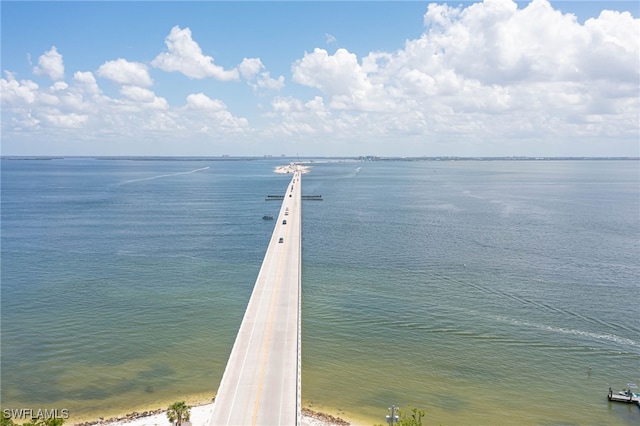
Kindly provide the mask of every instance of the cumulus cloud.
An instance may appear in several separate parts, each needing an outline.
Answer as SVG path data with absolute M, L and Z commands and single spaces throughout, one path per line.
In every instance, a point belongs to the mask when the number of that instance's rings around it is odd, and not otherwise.
M 639 132 L 640 21 L 627 12 L 605 11 L 581 24 L 574 15 L 558 11 L 546 0 L 534 0 L 527 4 L 506 0 L 487 0 L 455 7 L 432 3 L 424 8 L 422 33 L 387 51 L 375 50 L 362 54 L 343 48 L 316 48 L 290 60 L 290 81 L 285 92 L 285 76 L 272 77 L 265 65 L 267 58 L 246 57 L 234 68 L 225 69 L 205 55 L 188 28 L 174 27 L 165 39 L 166 49 L 151 62 L 155 73 L 179 72 L 193 79 L 213 78 L 222 81 L 244 81 L 260 98 L 257 109 L 261 110 L 264 125 L 254 128 L 249 125 L 250 110 L 230 112 L 228 105 L 246 107 L 254 98 L 246 98 L 246 92 L 231 94 L 241 85 L 208 86 L 209 97 L 196 88 L 182 94 L 183 105 L 173 105 L 150 89 L 153 83 L 146 63 L 119 59 L 103 63 L 96 72 L 78 71 L 65 83 L 62 57 L 54 47 L 41 56 L 33 72 L 53 79 L 53 84 L 39 84 L 6 71 L 0 82 L 0 96 L 4 115 L 3 131 L 54 127 L 85 130 L 76 134 L 122 133 L 128 137 L 150 131 L 183 136 L 196 132 L 208 141 L 226 135 L 251 135 L 251 140 L 279 141 L 294 137 L 320 144 L 363 144 L 359 151 L 373 152 L 366 143 L 387 144 L 386 152 L 392 155 L 405 146 L 410 154 L 426 154 L 420 147 L 441 141 L 465 141 L 467 148 L 477 141 L 487 147 L 497 144 L 512 148 L 517 140 L 527 140 L 531 153 L 536 152 L 530 141 L 595 140 L 624 139 L 627 156 L 636 152 Z M 100 77 L 119 83 L 119 92 L 103 93 L 95 78 Z M 325 42 L 334 43 L 336 38 L 326 33 Z M 243 96 L 242 102 L 233 102 L 231 96 Z M 182 78 L 176 75 L 162 78 Z
M 299 112 L 303 111 L 303 103 L 298 99 L 290 97 L 288 98 L 277 97 L 272 100 L 271 104 L 274 111 L 287 113 L 292 112 Z
M 244 58 L 240 65 L 238 67 L 240 73 L 244 79 L 249 80 L 256 76 L 264 67 L 264 66 L 259 58 Z
M 293 73 L 292 77 L 293 81 L 304 85 L 317 88 L 331 97 L 331 107 L 339 109 L 354 109 L 367 111 L 388 110 L 396 106 L 392 98 L 384 94 L 384 82 L 369 74 L 359 63 L 356 55 L 343 48 L 337 49 L 335 54 L 331 55 L 324 49 L 317 48 L 311 53 L 305 53 L 303 58 L 295 62 L 292 68 Z
M 372 52 L 361 58 L 345 49 L 337 49 L 334 54 L 318 47 L 295 62 L 292 67 L 292 81 L 319 90 L 329 101 L 328 108 L 353 112 L 353 114 L 334 116 L 334 121 L 362 125 L 388 135 L 400 132 L 432 135 L 436 132 L 467 135 L 476 133 L 488 138 L 514 136 L 521 128 L 535 128 L 540 135 L 569 134 L 575 131 L 575 117 L 589 116 L 589 130 L 596 134 L 605 128 L 598 123 L 619 120 L 621 132 L 637 135 L 638 105 L 637 91 L 640 72 L 640 21 L 626 12 L 603 11 L 598 18 L 590 19 L 582 26 L 573 15 L 555 10 L 547 0 L 534 0 L 520 9 L 512 0 L 486 0 L 472 5 L 453 7 L 443 4 L 429 4 L 424 15 L 424 32 L 419 38 L 407 40 L 402 48 L 392 52 Z M 283 111 L 280 103 L 271 106 L 278 112 Z M 593 116 L 599 113 L 609 114 L 606 118 Z
M 12 127 L 19 132 L 26 130 L 34 131 L 40 127 L 41 120 L 38 119 L 32 116 L 31 112 L 28 112 L 23 115 L 18 117 L 12 117 L 11 122 Z
M 156 96 L 154 92 L 145 88 L 134 86 L 122 86 L 120 93 L 130 100 L 149 108 L 158 109 L 168 109 L 168 102 L 164 98 Z
M 62 128 L 79 128 L 88 121 L 89 117 L 85 114 L 69 113 L 71 114 L 43 114 L 43 118 L 53 127 Z
M 164 132 L 168 134 L 174 132 L 183 136 L 192 132 L 214 137 L 225 134 L 239 134 L 250 128 L 246 118 L 235 116 L 228 111 L 225 103 L 218 99 L 212 99 L 201 93 L 188 95 L 185 107 L 171 107 L 165 98 L 158 96 L 151 90 L 139 85 L 149 83 L 138 73 L 145 68 L 130 63 L 114 61 L 102 67 L 99 72 L 121 82 L 120 97 L 112 98 L 103 94 L 91 72 L 76 72 L 71 83 L 57 82 L 47 88 L 42 88 L 35 82 L 28 80 L 18 81 L 13 73 L 6 72 L 6 78 L 0 79 L 0 94 L 4 112 L 12 115 L 3 122 L 14 135 L 29 129 L 33 131 L 55 128 L 70 131 L 92 128 L 91 135 L 118 134 L 124 137 L 140 136 L 147 132 Z M 128 81 L 138 85 L 123 84 Z
M 588 41 L 582 52 L 584 56 L 576 59 L 579 68 L 584 70 L 585 74 L 594 79 L 621 80 L 631 83 L 637 83 L 639 66 L 638 56 L 640 51 L 640 20 L 633 18 L 629 12 L 620 12 L 603 10 L 597 19 L 590 19 L 586 21 L 584 27 L 585 37 Z
M 238 67 L 239 71 L 242 76 L 254 90 L 262 89 L 269 90 L 278 90 L 284 88 L 284 76 L 280 76 L 276 79 L 271 78 L 269 71 L 264 71 L 265 67 L 259 58 L 244 58 L 242 62 Z
M 26 104 L 33 104 L 36 99 L 39 87 L 37 83 L 27 80 L 18 81 L 13 74 L 9 72 L 4 72 L 7 78 L 0 79 L 0 97 L 2 104 L 9 107 L 18 106 L 23 106 Z
M 503 86 L 523 82 L 587 81 L 593 78 L 637 78 L 639 45 L 638 37 L 639 25 L 628 12 L 624 13 L 604 11 L 598 19 L 590 19 L 582 26 L 573 14 L 563 14 L 552 7 L 547 0 L 535 0 L 520 10 L 512 0 L 494 0 L 474 4 L 465 8 L 430 4 L 424 16 L 426 31 L 420 39 L 408 41 L 404 49 L 397 55 L 398 65 L 432 73 L 446 68 L 467 79 L 475 79 L 485 84 L 498 84 Z M 605 62 L 607 73 L 600 72 Z
M 226 105 L 221 101 L 217 99 L 212 99 L 202 93 L 192 94 L 188 95 L 187 100 L 187 109 L 196 110 L 201 110 L 214 111 L 214 112 L 226 110 Z
M 57 50 L 54 45 L 50 50 L 39 57 L 38 61 L 38 65 L 33 68 L 34 75 L 46 76 L 55 81 L 64 80 L 64 66 L 62 56 Z
M 174 26 L 169 34 L 165 39 L 165 43 L 167 47 L 167 51 L 160 54 L 151 62 L 152 66 L 170 72 L 179 72 L 191 78 L 200 79 L 210 77 L 223 81 L 238 80 L 239 77 L 237 69 L 226 70 L 222 67 L 214 64 L 214 58 L 204 55 L 198 43 L 193 40 L 190 28 L 181 29 L 179 26 Z
M 123 86 L 120 92 L 125 96 L 135 101 L 142 102 L 149 102 L 154 99 L 155 95 L 152 91 L 147 89 L 135 86 Z
M 56 91 L 60 91 L 65 90 L 69 87 L 67 83 L 63 81 L 58 81 L 53 84 L 50 89 L 55 92 Z
M 421 39 L 408 42 L 404 51 L 405 59 L 432 69 L 436 66 L 446 67 L 467 78 L 474 78 L 486 83 L 506 84 L 519 81 L 573 79 L 581 72 L 576 63 L 576 56 L 585 50 L 587 37 L 574 15 L 564 14 L 553 9 L 546 0 L 535 0 L 520 10 L 512 0 L 494 0 L 474 4 L 466 8 L 443 5 L 430 4 L 424 16 L 424 23 L 427 30 Z
M 335 138 L 335 133 L 345 128 L 342 117 L 334 118 L 331 112 L 325 107 L 323 97 L 317 96 L 305 103 L 293 97 L 282 97 L 278 96 L 273 99 L 271 103 L 272 112 L 266 115 L 272 118 L 280 118 L 269 129 L 267 133 L 273 137 L 302 135 L 311 136 L 311 135 L 323 137 L 329 135 Z M 350 135 L 342 134 L 348 138 Z
M 284 86 L 284 76 L 280 76 L 276 79 L 270 77 L 270 72 L 262 72 L 257 79 L 254 87 L 262 89 L 273 90 L 281 90 Z
M 365 89 L 370 86 L 366 73 L 361 68 L 358 62 L 356 55 L 346 50 L 341 48 L 336 51 L 334 55 L 329 55 L 326 49 L 317 48 L 311 53 L 305 53 L 304 57 L 293 65 L 293 81 L 308 86 L 317 88 L 324 92 L 331 94 L 346 94 Z
M 124 59 L 120 58 L 114 61 L 110 61 L 106 62 L 99 67 L 96 73 L 101 77 L 109 79 L 124 85 L 145 86 L 149 86 L 153 83 L 148 71 L 147 66 L 141 63 L 135 62 L 130 62 Z
M 199 128 L 200 133 L 215 134 L 218 132 L 239 132 L 249 127 L 248 119 L 241 117 L 236 117 L 228 111 L 225 103 L 217 99 L 212 99 L 202 93 L 188 95 L 186 104 L 184 109 L 191 113 L 190 118 L 194 122 L 192 128 Z M 196 117 L 203 117 L 202 121 Z
M 101 91 L 95 78 L 91 72 L 75 72 L 74 75 L 74 82 L 80 87 L 82 87 L 85 92 L 92 95 L 96 95 L 102 92 Z

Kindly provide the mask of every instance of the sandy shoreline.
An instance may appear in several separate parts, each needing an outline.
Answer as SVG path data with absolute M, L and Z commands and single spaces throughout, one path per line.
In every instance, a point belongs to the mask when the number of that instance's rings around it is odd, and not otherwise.
M 75 423 L 76 426 L 94 426 L 98 425 L 111 426 L 171 426 L 166 414 L 166 409 L 159 409 L 149 411 L 135 412 L 121 416 L 106 419 L 100 418 L 94 421 Z M 301 426 L 347 426 L 351 424 L 343 419 L 326 414 L 303 408 L 302 413 Z M 211 416 L 213 408 L 213 403 L 197 405 L 190 406 L 190 422 L 192 426 L 208 426 Z

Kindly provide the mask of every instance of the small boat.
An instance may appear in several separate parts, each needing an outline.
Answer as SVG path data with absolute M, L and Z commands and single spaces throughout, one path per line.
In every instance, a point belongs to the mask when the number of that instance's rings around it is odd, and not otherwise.
M 272 215 L 268 214 L 267 214 L 263 216 L 263 219 L 266 220 L 272 220 L 274 219 Z
M 630 383 L 628 385 L 628 389 L 616 393 L 615 394 L 610 386 L 608 396 L 609 401 L 613 401 L 630 403 L 634 402 L 640 404 L 640 394 L 632 391 L 632 389 L 637 389 L 637 385 Z

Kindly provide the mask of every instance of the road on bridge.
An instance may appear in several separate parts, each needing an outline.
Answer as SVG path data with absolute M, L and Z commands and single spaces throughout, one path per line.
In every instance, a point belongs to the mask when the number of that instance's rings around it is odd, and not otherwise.
M 300 346 L 301 244 L 301 171 L 296 168 L 286 191 L 276 222 L 275 227 L 242 322 L 215 399 L 210 426 L 230 425 L 238 426 L 257 425 L 297 425 L 300 421 Z

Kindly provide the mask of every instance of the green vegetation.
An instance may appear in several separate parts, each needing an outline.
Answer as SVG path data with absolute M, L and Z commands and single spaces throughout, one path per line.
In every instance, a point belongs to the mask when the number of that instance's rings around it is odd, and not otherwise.
M 0 415 L 0 426 L 13 426 L 16 424 L 10 419 L 12 418 L 5 417 L 4 413 L 3 415 Z
M 181 426 L 183 422 L 188 421 L 190 417 L 190 409 L 185 403 L 185 401 L 181 401 L 179 402 L 175 402 L 168 407 L 167 414 L 169 421 L 177 426 Z
M 422 419 L 425 415 L 425 411 L 414 407 L 410 410 L 410 414 L 404 410 L 399 410 L 399 417 L 398 421 L 393 423 L 393 425 L 402 426 L 422 426 Z M 374 426 L 382 426 L 380 423 Z
M 422 419 L 425 415 L 425 410 L 420 410 L 415 407 L 411 409 L 411 416 L 409 417 L 406 412 L 400 409 L 400 418 L 397 424 L 400 426 L 422 426 Z

